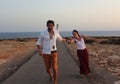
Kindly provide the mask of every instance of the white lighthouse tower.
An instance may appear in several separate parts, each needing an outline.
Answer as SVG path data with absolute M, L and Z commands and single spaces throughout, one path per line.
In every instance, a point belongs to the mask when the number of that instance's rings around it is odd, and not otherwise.
M 56 27 L 57 32 L 59 33 L 59 24 L 57 24 Z

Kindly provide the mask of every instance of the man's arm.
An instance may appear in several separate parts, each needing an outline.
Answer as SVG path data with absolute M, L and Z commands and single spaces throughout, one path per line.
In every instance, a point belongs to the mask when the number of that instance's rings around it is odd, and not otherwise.
M 43 56 L 42 50 L 40 45 L 36 45 L 40 56 Z
M 36 46 L 38 50 L 40 56 L 42 56 L 42 50 L 41 46 L 43 41 L 43 35 L 41 34 L 38 39 L 36 43 Z
M 67 39 L 63 38 L 62 37 L 62 42 L 67 42 Z

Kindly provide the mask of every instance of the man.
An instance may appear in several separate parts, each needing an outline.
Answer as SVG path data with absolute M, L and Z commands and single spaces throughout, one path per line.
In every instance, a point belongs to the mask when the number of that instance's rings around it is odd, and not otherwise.
M 58 55 L 56 45 L 56 40 L 62 41 L 66 41 L 66 39 L 64 39 L 60 36 L 58 32 L 53 29 L 54 27 L 54 21 L 50 20 L 48 20 L 47 23 L 47 27 L 48 27 L 45 31 L 41 32 L 41 33 L 38 39 L 36 44 L 37 46 L 38 51 L 40 56 L 42 56 L 46 67 L 46 70 L 50 77 L 50 80 L 54 79 L 54 84 L 57 84 L 58 72 L 58 63 L 57 65 Z

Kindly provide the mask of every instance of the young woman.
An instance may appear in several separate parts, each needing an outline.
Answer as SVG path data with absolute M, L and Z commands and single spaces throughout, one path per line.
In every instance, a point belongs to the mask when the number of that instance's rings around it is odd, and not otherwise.
M 89 65 L 89 58 L 86 46 L 84 40 L 84 36 L 83 35 L 79 35 L 78 31 L 77 30 L 73 30 L 72 34 L 73 34 L 74 39 L 68 41 L 68 43 L 72 43 L 75 42 L 77 47 L 77 57 L 78 55 L 80 66 L 79 64 L 80 72 L 80 73 L 82 77 L 86 77 L 90 72 Z

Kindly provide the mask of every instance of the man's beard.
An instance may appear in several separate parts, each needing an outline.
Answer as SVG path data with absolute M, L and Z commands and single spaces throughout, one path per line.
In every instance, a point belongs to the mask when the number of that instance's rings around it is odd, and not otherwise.
M 53 28 L 48 28 L 48 31 L 53 31 Z

